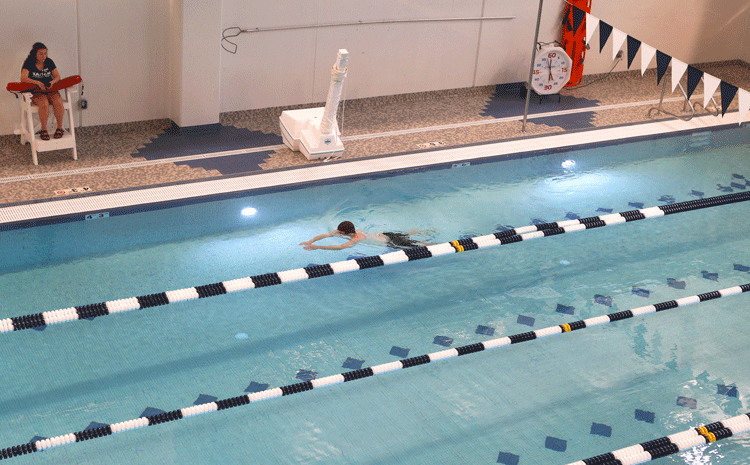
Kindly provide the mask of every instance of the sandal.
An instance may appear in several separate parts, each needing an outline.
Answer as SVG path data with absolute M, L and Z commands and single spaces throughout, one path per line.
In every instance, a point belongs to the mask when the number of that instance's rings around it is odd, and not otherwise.
M 46 141 L 50 140 L 50 137 L 47 131 L 46 130 L 42 130 L 39 134 L 41 139 Z
M 64 130 L 62 128 L 58 128 L 55 132 L 53 137 L 56 139 L 62 138 L 64 134 Z

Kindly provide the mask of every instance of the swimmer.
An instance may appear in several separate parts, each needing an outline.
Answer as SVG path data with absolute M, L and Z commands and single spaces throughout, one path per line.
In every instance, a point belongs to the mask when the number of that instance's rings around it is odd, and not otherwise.
M 344 221 L 338 225 L 337 229 L 327 233 L 321 234 L 308 241 L 301 242 L 300 244 L 306 250 L 315 250 L 319 249 L 332 250 L 339 250 L 349 248 L 360 242 L 365 241 L 381 245 L 385 245 L 390 248 L 400 249 L 417 247 L 431 244 L 421 241 L 417 241 L 411 238 L 409 234 L 415 234 L 417 231 L 411 231 L 407 233 L 395 232 L 389 232 L 369 234 L 355 229 L 353 223 L 349 221 Z M 342 244 L 322 246 L 313 243 L 328 237 L 339 237 L 348 238 L 348 241 Z

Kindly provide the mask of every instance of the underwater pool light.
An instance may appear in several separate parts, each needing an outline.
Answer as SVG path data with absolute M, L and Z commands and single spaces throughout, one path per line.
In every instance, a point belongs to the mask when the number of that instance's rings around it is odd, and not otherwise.
M 562 167 L 565 169 L 570 169 L 574 167 L 575 167 L 576 163 L 574 160 L 566 160 L 562 162 Z
M 241 210 L 241 214 L 244 216 L 252 216 L 256 214 L 257 212 L 258 211 L 254 208 L 250 207 L 247 207 Z

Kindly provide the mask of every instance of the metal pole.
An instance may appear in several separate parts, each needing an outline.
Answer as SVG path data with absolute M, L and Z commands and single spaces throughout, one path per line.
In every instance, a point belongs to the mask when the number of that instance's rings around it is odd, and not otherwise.
M 531 83 L 538 40 L 538 37 L 542 12 L 543 0 L 539 0 L 539 6 L 538 15 L 535 34 L 532 53 L 530 67 L 529 76 L 526 87 L 526 97 L 523 121 L 522 128 L 522 133 L 526 133 L 525 129 L 526 125 L 528 110 L 529 103 L 531 91 Z

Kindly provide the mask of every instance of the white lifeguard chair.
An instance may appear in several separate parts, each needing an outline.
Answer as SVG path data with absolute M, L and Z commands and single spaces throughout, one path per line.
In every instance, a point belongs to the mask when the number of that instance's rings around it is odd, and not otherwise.
M 52 138 L 53 130 L 50 134 L 50 139 L 46 141 L 41 139 L 40 135 L 36 133 L 41 129 L 41 123 L 37 123 L 33 117 L 34 113 L 38 115 L 38 107 L 32 104 L 32 94 L 26 91 L 20 95 L 21 101 L 21 122 L 20 129 L 17 129 L 13 132 L 20 135 L 20 143 L 23 144 L 29 143 L 31 148 L 33 165 L 38 165 L 37 152 L 40 152 L 72 148 L 73 155 L 73 159 L 78 160 L 77 155 L 72 104 L 72 94 L 77 91 L 71 88 L 67 88 L 62 91 L 65 114 L 67 115 L 68 125 L 64 134 L 61 138 L 56 139 Z M 54 114 L 51 103 L 50 105 L 50 118 Z

